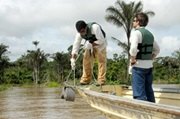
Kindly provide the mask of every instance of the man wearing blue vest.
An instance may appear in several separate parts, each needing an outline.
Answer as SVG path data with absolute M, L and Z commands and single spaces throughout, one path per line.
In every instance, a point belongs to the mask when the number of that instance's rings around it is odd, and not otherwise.
M 151 102 L 155 102 L 154 92 L 152 87 L 153 77 L 152 71 L 153 65 L 153 59 L 159 54 L 160 50 L 160 49 L 154 38 L 153 34 L 148 30 L 145 28 L 148 23 L 148 16 L 144 13 L 139 13 L 135 15 L 133 22 L 133 28 L 135 28 L 135 30 L 131 32 L 130 42 L 131 44 L 129 53 L 131 54 L 130 62 L 133 68 L 132 69 L 132 80 L 133 98 L 136 99 L 143 100 Z
M 105 38 L 105 33 L 99 24 L 98 24 L 94 22 L 90 23 L 86 23 L 85 21 L 81 20 L 80 20 L 76 22 L 76 28 L 77 32 L 74 43 L 73 42 L 73 47 L 71 55 L 72 55 L 71 60 L 71 66 L 73 70 L 75 67 L 75 60 L 77 56 L 80 46 L 82 39 L 86 40 L 85 41 L 85 46 L 83 58 L 83 73 L 80 82 L 80 84 L 84 85 L 88 85 L 91 81 L 92 76 L 93 72 L 93 62 L 95 58 L 97 58 L 98 64 L 98 70 L 97 85 L 104 85 L 106 80 L 106 52 L 107 42 Z

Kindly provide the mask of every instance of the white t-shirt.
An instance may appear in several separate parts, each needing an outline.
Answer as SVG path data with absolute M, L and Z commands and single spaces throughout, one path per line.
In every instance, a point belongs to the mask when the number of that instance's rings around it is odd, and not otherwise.
M 97 24 L 93 24 L 91 29 L 91 33 L 94 34 L 97 40 L 98 41 L 93 42 L 99 45 L 95 46 L 97 48 L 100 50 L 102 50 L 107 46 L 107 42 L 103 35 L 103 34 L 99 25 Z M 75 39 L 74 43 L 73 44 L 72 54 L 78 54 L 78 53 L 82 39 L 83 39 L 80 34 L 81 33 L 77 33 Z

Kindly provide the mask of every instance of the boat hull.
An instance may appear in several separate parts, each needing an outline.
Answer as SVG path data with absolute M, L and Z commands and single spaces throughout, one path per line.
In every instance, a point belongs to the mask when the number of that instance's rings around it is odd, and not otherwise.
M 180 107 L 178 107 L 166 105 L 154 103 L 149 102 L 145 101 L 130 99 L 125 97 L 113 95 L 109 93 L 102 93 L 95 91 L 90 90 L 86 88 L 77 88 L 78 91 L 81 96 L 94 108 L 102 112 L 110 119 L 180 119 Z

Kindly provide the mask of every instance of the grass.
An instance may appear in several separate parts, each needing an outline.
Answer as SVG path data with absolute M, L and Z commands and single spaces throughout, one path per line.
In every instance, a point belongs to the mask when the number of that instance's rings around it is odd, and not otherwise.
M 49 82 L 45 85 L 50 88 L 55 87 L 59 87 L 61 85 L 59 83 L 51 81 L 52 82 Z
M 8 84 L 0 84 L 0 91 L 6 90 L 12 86 Z
M 15 86 L 16 88 L 16 86 L 26 88 L 34 87 L 35 86 L 46 87 L 51 88 L 56 87 L 60 87 L 60 84 L 59 83 L 54 81 L 49 81 L 51 82 L 48 82 L 40 84 L 29 83 L 19 84 L 0 84 L 0 91 L 6 90 L 10 88 L 11 87 Z

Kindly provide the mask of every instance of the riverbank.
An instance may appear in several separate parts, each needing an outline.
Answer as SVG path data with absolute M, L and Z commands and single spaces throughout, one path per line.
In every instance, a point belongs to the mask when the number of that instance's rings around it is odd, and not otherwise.
M 32 83 L 20 84 L 0 84 L 0 91 L 3 91 L 15 86 L 16 87 L 29 87 L 40 86 L 41 87 L 54 88 L 62 86 L 58 83 L 56 82 L 47 82 L 49 83 L 37 84 Z
M 11 85 L 9 84 L 0 84 L 0 91 L 6 90 L 7 89 L 11 87 Z

